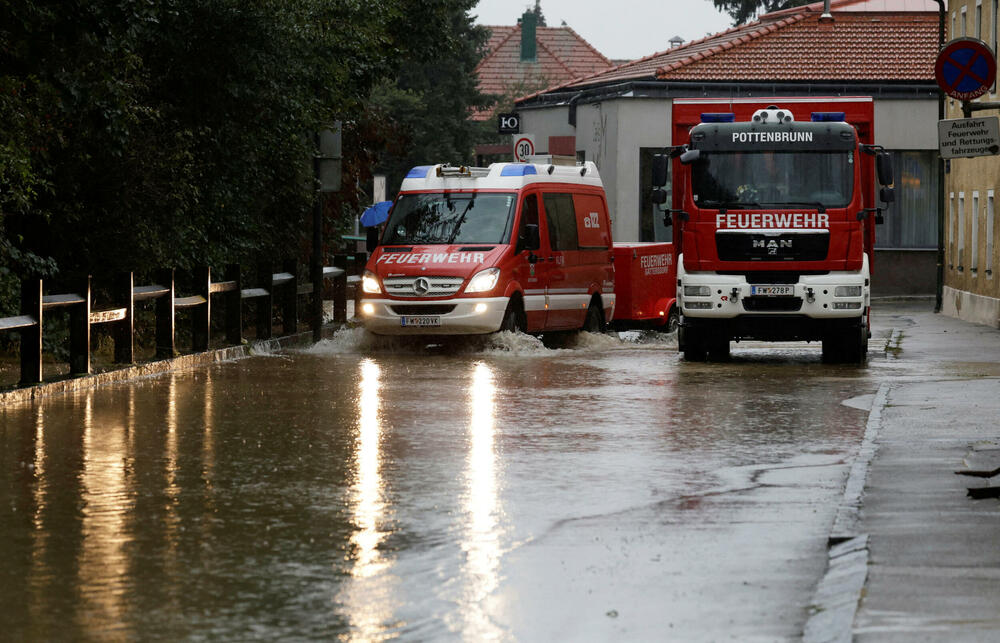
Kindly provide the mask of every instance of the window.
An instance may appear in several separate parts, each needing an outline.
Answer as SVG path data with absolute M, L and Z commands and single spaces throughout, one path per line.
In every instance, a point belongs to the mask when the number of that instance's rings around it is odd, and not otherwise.
M 958 200 L 957 233 L 957 266 L 959 271 L 964 271 L 964 255 L 965 245 L 964 240 L 965 200 L 965 196 L 964 192 L 959 192 Z
M 977 0 L 974 12 L 974 37 L 978 39 L 982 39 L 982 33 L 981 29 L 982 21 L 982 11 L 981 0 Z
M 424 193 L 402 195 L 393 208 L 382 243 L 386 245 L 397 244 L 506 243 L 510 235 L 510 227 L 515 195 L 503 193 Z
M 652 162 L 655 155 L 662 152 L 662 147 L 639 149 L 639 209 L 639 228 L 638 241 L 672 241 L 672 229 L 664 224 L 664 213 L 659 206 L 652 202 Z M 667 199 L 663 207 L 672 208 L 671 183 L 672 163 L 668 163 L 668 179 L 665 188 Z
M 960 10 L 959 31 L 960 31 L 959 35 L 964 38 L 967 34 L 967 9 L 964 5 Z
M 551 250 L 578 250 L 578 240 L 576 218 L 572 194 L 544 194 L 543 200 Z
M 930 150 L 900 151 L 891 151 L 893 156 L 894 180 L 896 201 L 890 205 L 885 213 L 884 224 L 877 226 L 875 247 L 901 249 L 936 249 L 938 245 L 938 160 L 936 151 Z M 955 205 L 952 198 L 952 212 Z
M 955 192 L 949 193 L 949 204 L 947 226 L 947 236 L 948 254 L 949 262 L 948 267 L 952 268 L 954 264 L 955 250 L 954 242 L 955 238 L 954 230 L 955 224 Z
M 972 196 L 971 227 L 971 238 L 970 249 L 971 253 L 970 270 L 974 275 L 978 269 L 978 244 L 979 212 L 979 191 L 973 191 Z
M 985 262 L 985 271 L 988 276 L 992 276 L 994 244 L 994 217 L 995 213 L 994 206 L 994 191 L 989 189 L 987 200 L 986 237 Z

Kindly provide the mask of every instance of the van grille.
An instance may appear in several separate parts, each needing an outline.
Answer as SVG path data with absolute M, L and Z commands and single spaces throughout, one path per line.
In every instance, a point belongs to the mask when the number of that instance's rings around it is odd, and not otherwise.
M 408 276 L 404 277 L 390 277 L 382 280 L 387 294 L 399 297 L 444 297 L 456 294 L 464 281 L 463 277 L 431 276 L 425 276 L 413 277 Z
M 452 312 L 457 307 L 453 304 L 404 304 L 402 305 L 394 305 L 390 306 L 392 312 L 398 315 L 444 315 Z

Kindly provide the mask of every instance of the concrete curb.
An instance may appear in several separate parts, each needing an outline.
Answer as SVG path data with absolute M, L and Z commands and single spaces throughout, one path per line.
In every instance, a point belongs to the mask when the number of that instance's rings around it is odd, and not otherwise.
M 870 466 L 877 451 L 876 441 L 882 426 L 882 412 L 886 404 L 889 384 L 881 384 L 874 398 L 861 445 L 850 470 L 842 499 L 828 539 L 828 566 L 814 593 L 810 608 L 810 615 L 804 628 L 803 641 L 810 643 L 842 642 L 849 643 L 853 638 L 853 624 L 867 576 L 869 535 L 857 533 L 863 494 Z
M 29 403 L 38 399 L 115 383 L 127 381 L 224 361 L 231 361 L 253 356 L 257 352 L 273 351 L 279 349 L 312 343 L 312 331 L 303 333 L 192 354 L 126 367 L 106 372 L 54 381 L 23 388 L 0 392 L 0 407 L 23 403 Z

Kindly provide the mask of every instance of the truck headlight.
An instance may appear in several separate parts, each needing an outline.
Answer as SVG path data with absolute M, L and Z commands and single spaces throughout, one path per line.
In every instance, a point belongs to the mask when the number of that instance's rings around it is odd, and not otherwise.
M 500 268 L 489 268 L 478 273 L 471 278 L 468 285 L 465 290 L 466 293 L 488 292 L 495 287 L 499 278 L 500 272 Z
M 862 286 L 858 285 L 853 286 L 838 286 L 834 288 L 834 297 L 859 297 L 862 293 Z
M 382 290 L 377 277 L 374 273 L 366 270 L 363 274 L 362 279 L 362 292 L 369 294 L 377 294 L 382 292 Z
M 706 286 L 684 286 L 684 296 L 706 297 L 711 295 L 711 291 L 710 287 Z

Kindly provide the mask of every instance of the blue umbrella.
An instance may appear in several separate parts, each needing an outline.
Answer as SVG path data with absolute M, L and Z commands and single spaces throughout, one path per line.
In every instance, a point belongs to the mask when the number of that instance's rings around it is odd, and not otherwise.
M 362 226 L 369 227 L 376 226 L 386 221 L 393 203 L 392 201 L 383 201 L 374 204 L 366 209 L 360 217 L 360 222 Z

